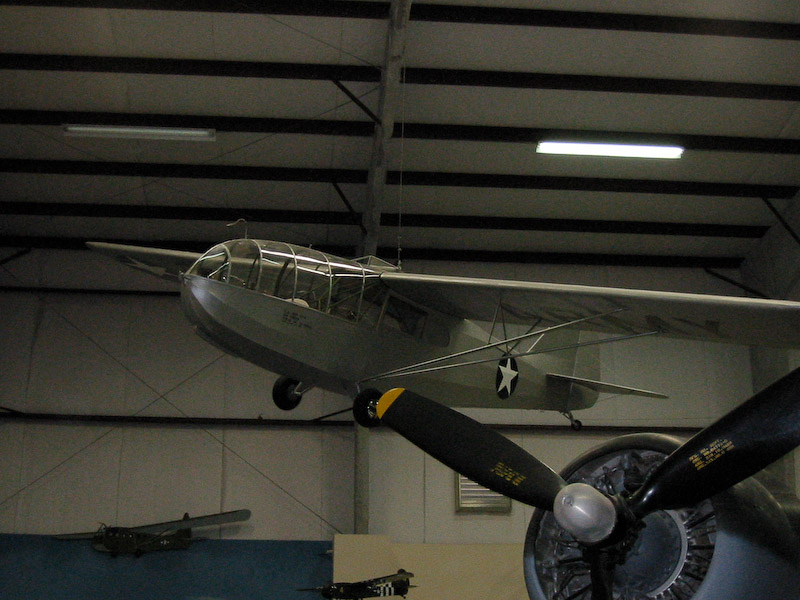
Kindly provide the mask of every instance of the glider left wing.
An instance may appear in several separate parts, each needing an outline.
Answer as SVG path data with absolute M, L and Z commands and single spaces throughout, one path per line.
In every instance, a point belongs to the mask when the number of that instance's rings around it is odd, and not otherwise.
M 785 347 L 800 347 L 800 302 L 713 295 L 589 286 L 387 272 L 381 275 L 381 281 L 402 296 L 446 314 L 461 318 L 492 321 L 501 307 L 504 321 L 545 326 L 592 318 L 580 325 L 582 329 L 621 334 L 637 334 L 657 332 L 669 336 L 740 344 Z
M 190 518 L 186 517 L 183 519 L 131 528 L 134 531 L 144 533 L 160 534 L 166 531 L 213 526 L 248 520 L 251 515 L 251 511 L 247 509 L 238 510 Z
M 87 242 L 87 246 L 92 250 L 100 252 L 109 256 L 129 267 L 142 271 L 168 281 L 177 282 L 181 273 L 186 272 L 203 254 L 182 251 L 100 242 Z

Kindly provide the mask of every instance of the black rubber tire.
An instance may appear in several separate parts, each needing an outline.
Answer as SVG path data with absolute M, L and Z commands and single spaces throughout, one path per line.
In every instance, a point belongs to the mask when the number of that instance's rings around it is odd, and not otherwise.
M 292 410 L 297 407 L 302 399 L 302 395 L 295 392 L 296 387 L 299 383 L 298 381 L 281 375 L 276 381 L 273 387 L 272 394 L 273 400 L 276 406 L 280 409 L 286 411 Z

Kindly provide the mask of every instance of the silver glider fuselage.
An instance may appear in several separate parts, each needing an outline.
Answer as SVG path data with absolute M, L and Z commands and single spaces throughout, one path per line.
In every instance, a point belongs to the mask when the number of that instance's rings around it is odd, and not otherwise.
M 407 387 L 451 405 L 514 408 L 529 408 L 567 411 L 592 406 L 599 395 L 595 391 L 547 377 L 546 373 L 574 373 L 575 350 L 562 350 L 518 359 L 514 393 L 501 400 L 497 389 L 505 383 L 497 367 L 505 352 L 502 347 L 485 350 L 482 356 L 493 361 L 390 378 L 377 375 L 418 363 L 488 344 L 489 332 L 475 323 L 442 314 L 403 298 L 381 283 L 381 274 L 396 268 L 374 259 L 350 260 L 290 244 L 246 239 L 226 242 L 210 249 L 182 277 L 182 302 L 184 311 L 201 336 L 228 352 L 268 370 L 336 393 L 353 395 L 365 387 Z M 564 329 L 549 334 L 538 343 L 543 347 L 561 347 L 575 342 L 578 333 Z

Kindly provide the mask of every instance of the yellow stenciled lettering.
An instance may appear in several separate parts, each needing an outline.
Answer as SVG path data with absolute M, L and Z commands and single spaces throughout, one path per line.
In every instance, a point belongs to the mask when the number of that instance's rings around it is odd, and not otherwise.
M 691 456 L 689 460 L 697 470 L 702 469 L 720 458 L 735 448 L 734 444 L 731 440 L 722 438 L 715 440 L 710 444 Z
M 502 462 L 498 462 L 495 466 L 490 469 L 490 472 L 507 481 L 513 485 L 516 486 L 520 485 L 527 477 Z

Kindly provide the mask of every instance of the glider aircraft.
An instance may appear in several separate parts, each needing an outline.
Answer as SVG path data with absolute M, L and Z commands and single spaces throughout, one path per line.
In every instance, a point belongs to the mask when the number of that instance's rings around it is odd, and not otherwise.
M 666 435 L 634 434 L 616 438 L 576 459 L 559 474 L 495 430 L 426 397 L 398 387 L 380 396 L 375 410 L 382 422 L 446 465 L 483 486 L 536 508 L 529 524 L 524 551 L 524 573 L 531 600 L 622 600 L 645 599 L 672 600 L 758 600 L 778 597 L 793 600 L 800 599 L 800 526 L 793 532 L 791 523 L 774 498 L 750 477 L 800 444 L 800 368 L 769 386 L 682 444 Z
M 358 423 L 370 427 L 378 422 L 375 415 L 376 388 L 407 387 L 448 404 L 463 407 L 521 408 L 557 411 L 567 417 L 575 430 L 581 426 L 572 411 L 593 407 L 601 392 L 657 397 L 662 394 L 598 380 L 597 361 L 578 361 L 578 349 L 654 334 L 734 343 L 800 347 L 800 303 L 776 300 L 405 273 L 375 256 L 352 260 L 288 243 L 236 238 L 216 245 L 203 254 L 90 241 L 89 248 L 112 256 L 131 267 L 180 283 L 183 311 L 199 335 L 229 353 L 280 375 L 273 388 L 273 401 L 285 411 L 296 407 L 307 390 L 317 387 L 355 398 L 353 413 Z M 510 325 L 527 327 L 524 333 L 508 337 L 505 333 Z M 584 331 L 598 332 L 606 337 L 585 339 Z
M 110 553 L 113 557 L 122 554 L 132 554 L 138 557 L 147 552 L 188 548 L 192 542 L 192 528 L 205 527 L 243 521 L 250 519 L 251 513 L 248 509 L 238 510 L 191 518 L 187 512 L 182 519 L 178 520 L 130 528 L 126 527 L 109 527 L 103 524 L 96 532 L 55 535 L 55 539 L 68 540 L 92 539 L 92 545 L 96 550 Z
M 341 582 L 328 584 L 314 588 L 302 588 L 297 591 L 315 591 L 320 593 L 323 598 L 331 599 L 359 600 L 364 598 L 398 596 L 405 598 L 410 588 L 415 586 L 410 585 L 409 581 L 414 574 L 401 569 L 395 574 L 389 575 L 357 582 Z

